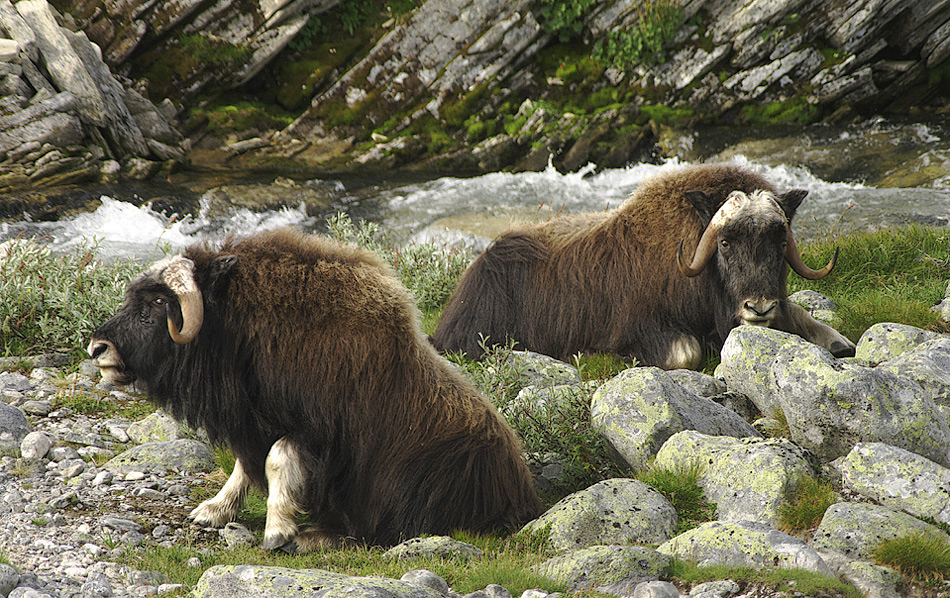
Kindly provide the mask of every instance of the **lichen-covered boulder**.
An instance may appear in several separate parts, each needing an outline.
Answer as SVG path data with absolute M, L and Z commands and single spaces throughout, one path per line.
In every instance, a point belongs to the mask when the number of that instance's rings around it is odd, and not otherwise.
M 643 581 L 656 580 L 668 575 L 672 561 L 671 557 L 648 548 L 637 546 L 600 545 L 569 552 L 552 558 L 533 567 L 532 570 L 566 586 L 568 592 L 580 592 L 593 590 L 602 593 L 622 595 L 631 595 L 635 586 Z
M 475 560 L 481 559 L 484 551 L 471 544 L 459 541 L 447 536 L 429 536 L 431 537 L 409 539 L 389 549 L 383 556 L 388 559 L 397 560 L 419 557 L 430 558 Z
M 799 336 L 774 329 L 755 326 L 739 326 L 730 332 L 720 353 L 721 361 L 715 372 L 716 378 L 723 380 L 730 392 L 736 392 L 747 396 L 756 406 L 763 415 L 772 416 L 780 407 L 775 397 L 771 382 L 771 365 L 782 348 L 789 347 L 797 348 L 812 345 Z
M 923 330 L 912 326 L 895 323 L 877 323 L 868 328 L 862 335 L 856 346 L 856 360 L 873 366 L 894 359 L 903 354 L 913 350 L 921 344 L 942 337 L 940 333 Z
M 936 527 L 919 520 L 908 514 L 875 504 L 841 502 L 833 505 L 827 509 L 813 537 L 812 546 L 818 553 L 831 552 L 843 555 L 849 559 L 858 559 L 871 560 L 873 551 L 885 540 L 908 536 L 918 533 L 923 533 L 940 538 L 950 544 L 950 535 Z
M 837 571 L 839 578 L 851 584 L 865 596 L 872 598 L 901 598 L 901 594 L 897 591 L 897 587 L 904 584 L 904 578 L 900 573 L 891 568 L 874 564 L 870 561 L 854 560 L 843 564 Z
M 567 496 L 538 518 L 525 525 L 524 530 L 537 532 L 548 529 L 550 543 L 557 551 L 564 551 L 602 544 L 657 544 L 667 540 L 676 532 L 677 516 L 673 507 L 658 491 L 638 480 L 618 478 L 606 480 Z
M 548 356 L 528 351 L 512 351 L 508 357 L 508 364 L 515 368 L 520 374 L 516 385 L 522 389 L 529 386 L 535 386 L 541 388 L 547 388 L 560 385 L 580 385 L 582 380 L 576 367 Z
M 771 368 L 773 389 L 788 423 L 792 440 L 824 461 L 830 461 L 846 454 L 859 442 L 885 442 L 916 453 L 942 464 L 950 464 L 950 429 L 928 393 L 916 382 L 879 368 L 869 368 L 836 359 L 824 349 L 810 345 L 782 348 Z
M 170 415 L 161 411 L 156 411 L 145 418 L 130 425 L 127 430 L 128 437 L 137 444 L 142 444 L 150 442 L 161 442 L 175 440 L 182 438 L 196 438 L 197 433 L 176 420 Z
M 673 435 L 661 448 L 654 462 L 655 466 L 672 468 L 680 464 L 698 463 L 702 471 L 699 481 L 707 500 L 717 505 L 718 519 L 724 521 L 752 520 L 775 527 L 778 521 L 778 508 L 786 503 L 788 494 L 796 488 L 802 477 L 814 473 L 803 450 L 786 439 L 738 438 L 704 435 L 690 430 Z
M 836 314 L 837 306 L 832 300 L 818 292 L 806 289 L 794 293 L 788 296 L 788 301 L 794 303 L 807 310 L 811 316 L 834 327 L 840 325 L 842 319 Z
M 702 397 L 709 398 L 725 393 L 727 389 L 726 385 L 721 381 L 712 376 L 698 371 L 685 369 L 669 370 L 668 375 L 673 381 L 692 393 Z
M 802 541 L 763 524 L 749 521 L 739 522 L 712 521 L 701 525 L 675 537 L 656 548 L 659 552 L 692 562 L 701 567 L 720 565 L 759 568 L 770 567 L 803 569 L 826 575 L 830 575 L 830 569 L 815 550 Z
M 845 456 L 833 464 L 841 474 L 843 483 L 846 488 L 894 509 L 898 509 L 919 517 L 931 517 L 940 522 L 950 524 L 950 469 L 909 451 L 882 443 L 859 443 Z
M 938 406 L 950 407 L 950 336 L 945 335 L 925 342 L 891 360 L 880 363 L 879 368 L 913 380 L 930 393 L 931 397 Z
M 106 463 L 103 468 L 111 472 L 124 475 L 133 471 L 163 473 L 170 470 L 192 472 L 211 472 L 215 467 L 213 451 L 208 445 L 197 440 L 187 439 L 179 439 L 165 442 L 152 442 L 136 446 L 121 453 Z
M 297 569 L 251 565 L 239 565 L 235 566 L 215 565 L 203 573 L 191 594 L 195 598 L 234 598 L 238 596 L 265 596 L 269 598 L 298 598 L 302 596 L 347 596 L 351 598 L 371 598 L 383 596 L 390 598 L 444 598 L 444 594 L 430 588 L 408 582 L 388 578 L 370 577 L 353 577 L 320 569 Z
M 760 437 L 759 433 L 737 414 L 711 400 L 692 393 L 673 381 L 667 373 L 656 367 L 643 367 L 626 370 L 604 384 L 594 393 L 591 404 L 591 423 L 628 466 L 635 470 L 644 470 L 666 440 L 675 433 L 685 430 L 695 430 L 708 435 L 744 437 Z

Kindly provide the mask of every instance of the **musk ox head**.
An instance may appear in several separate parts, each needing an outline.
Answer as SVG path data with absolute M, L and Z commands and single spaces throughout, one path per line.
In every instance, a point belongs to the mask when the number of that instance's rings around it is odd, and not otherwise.
M 179 255 L 158 262 L 128 286 L 123 304 L 115 316 L 104 323 L 94 333 L 87 351 L 100 369 L 103 380 L 121 386 L 132 382 L 139 377 L 149 378 L 148 373 L 158 364 L 154 353 L 158 348 L 191 343 L 201 330 L 204 318 L 203 298 L 194 277 L 194 263 L 189 259 Z
M 714 214 L 710 214 L 710 200 L 702 191 L 689 191 L 686 196 L 696 209 L 705 227 L 692 259 L 688 264 L 684 258 L 684 241 L 680 242 L 677 258 L 678 269 L 687 277 L 695 277 L 708 270 L 718 280 L 720 289 L 714 296 L 728 313 L 721 318 L 732 322 L 716 322 L 721 331 L 737 324 L 770 326 L 779 315 L 786 297 L 786 262 L 802 277 L 814 280 L 826 276 L 836 264 L 837 250 L 831 261 L 821 270 L 814 270 L 805 265 L 797 248 L 789 223 L 808 191 L 793 190 L 779 196 L 765 190 L 757 190 L 749 194 L 735 190 Z

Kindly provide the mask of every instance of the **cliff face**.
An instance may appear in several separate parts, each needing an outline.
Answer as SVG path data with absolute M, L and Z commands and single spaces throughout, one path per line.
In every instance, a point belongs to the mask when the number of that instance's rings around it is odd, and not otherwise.
M 312 101 L 311 107 L 278 137 L 281 142 L 295 141 L 293 155 L 304 162 L 319 163 L 327 138 L 351 139 L 356 145 L 376 131 L 374 148 L 357 147 L 357 161 L 387 165 L 418 161 L 489 170 L 511 162 L 525 168 L 543 167 L 549 157 L 558 165 L 572 170 L 590 159 L 602 165 L 625 162 L 650 150 L 661 133 L 656 125 L 664 121 L 749 124 L 768 122 L 804 122 L 885 113 L 910 114 L 947 107 L 950 45 L 950 0 L 686 0 L 660 62 L 594 68 L 578 77 L 584 56 L 561 55 L 576 66 L 545 67 L 557 41 L 539 21 L 537 2 L 430 0 L 402 27 L 380 40 L 363 60 Z M 605 0 L 595 3 L 583 20 L 584 51 L 589 52 L 614 32 L 648 32 L 659 16 L 644 10 L 641 0 Z M 509 117 L 505 131 L 437 156 L 412 150 L 414 125 L 427 120 L 471 142 L 471 128 L 465 131 L 455 113 L 460 105 L 483 122 Z M 332 119 L 341 106 L 360 115 L 356 125 L 337 126 Z M 609 98 L 584 110 L 573 110 L 585 98 Z M 503 113 L 506 101 L 518 108 L 512 115 Z
M 24 169 L 38 157 L 17 148 L 50 146 L 75 162 L 56 161 L 58 171 L 115 172 L 114 159 L 130 174 L 155 170 L 128 166 L 131 159 L 159 161 L 186 157 L 193 162 L 244 168 L 263 166 L 325 168 L 540 169 L 550 162 L 571 171 L 590 161 L 607 167 L 657 154 L 670 127 L 710 124 L 752 125 L 845 120 L 879 114 L 931 114 L 950 110 L 950 0 L 431 0 L 373 30 L 344 52 L 340 43 L 326 44 L 331 65 L 312 66 L 288 45 L 293 39 L 315 45 L 337 33 L 310 26 L 328 11 L 345 7 L 336 0 L 173 0 L 54 0 L 55 11 L 42 0 L 0 1 L 0 66 L 4 84 L 0 92 L 0 175 L 9 174 L 16 164 L 34 182 L 44 179 L 43 171 Z M 296 101 L 281 101 L 296 117 L 284 130 L 249 127 L 226 138 L 206 135 L 200 123 L 189 127 L 195 149 L 172 133 L 142 132 L 145 120 L 164 127 L 209 95 L 231 88 L 250 98 L 276 84 Z M 37 30 L 20 16 L 28 6 L 43 14 L 44 26 L 74 47 L 64 63 L 61 44 L 43 48 L 26 32 Z M 304 73 L 302 85 L 279 80 L 290 66 Z M 93 74 L 99 96 L 76 76 L 81 70 Z

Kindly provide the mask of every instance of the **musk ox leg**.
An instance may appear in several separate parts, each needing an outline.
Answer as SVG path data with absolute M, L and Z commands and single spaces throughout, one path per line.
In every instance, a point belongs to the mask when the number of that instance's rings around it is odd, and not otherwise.
M 851 357 L 855 355 L 856 348 L 854 343 L 830 326 L 813 318 L 807 310 L 793 303 L 788 303 L 787 307 L 788 319 L 787 331 L 796 334 L 809 341 L 828 350 L 836 357 Z
M 672 341 L 667 357 L 662 365 L 663 369 L 669 370 L 678 369 L 698 369 L 702 362 L 703 354 L 702 345 L 696 337 L 689 335 L 682 335 Z
M 240 459 L 235 462 L 233 471 L 228 480 L 216 496 L 203 502 L 189 514 L 189 518 L 200 524 L 213 527 L 220 527 L 235 519 L 244 501 L 250 482 Z
M 298 500 L 304 487 L 304 474 L 299 453 L 285 436 L 273 444 L 266 458 L 265 471 L 268 487 L 267 512 L 264 539 L 262 547 L 267 550 L 280 549 L 295 539 L 298 529 L 295 519 L 303 511 Z

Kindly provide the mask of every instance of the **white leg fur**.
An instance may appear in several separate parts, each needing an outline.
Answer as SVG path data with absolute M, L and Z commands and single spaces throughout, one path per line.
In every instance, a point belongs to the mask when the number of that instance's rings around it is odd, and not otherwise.
M 679 369 L 697 369 L 702 362 L 702 346 L 698 339 L 692 336 L 684 335 L 673 341 L 670 347 L 670 351 L 664 364 L 664 369 L 668 370 Z
M 290 442 L 283 437 L 272 446 L 266 458 L 265 473 L 268 483 L 267 512 L 263 548 L 270 550 L 279 548 L 295 538 L 298 532 L 295 518 L 302 510 L 297 500 L 303 488 L 304 480 L 298 453 Z
M 830 326 L 813 318 L 809 312 L 800 306 L 789 302 L 788 307 L 789 332 L 796 334 L 809 341 L 828 350 L 837 355 L 843 351 L 850 349 L 850 355 L 854 354 L 855 345 L 846 337 Z
M 213 527 L 221 527 L 235 518 L 243 504 L 250 481 L 245 472 L 242 462 L 238 459 L 228 480 L 216 496 L 203 502 L 190 513 L 189 517 L 197 523 Z

